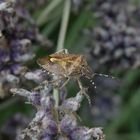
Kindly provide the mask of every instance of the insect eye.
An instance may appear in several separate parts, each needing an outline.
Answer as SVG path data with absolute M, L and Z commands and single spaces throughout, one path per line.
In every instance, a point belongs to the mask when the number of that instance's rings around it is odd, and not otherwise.
M 83 64 L 80 66 L 85 67 L 85 65 Z

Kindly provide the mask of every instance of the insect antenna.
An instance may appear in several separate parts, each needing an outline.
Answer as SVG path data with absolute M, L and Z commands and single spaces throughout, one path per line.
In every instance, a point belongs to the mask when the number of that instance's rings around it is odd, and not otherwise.
M 94 80 L 93 80 L 95 76 L 98 76 L 108 78 L 114 79 L 118 80 L 116 77 L 104 74 L 99 73 L 95 73 L 91 75 L 90 78 L 87 78 L 91 80 L 90 81 L 96 90 L 96 86 Z
M 82 83 L 81 83 L 80 79 L 77 79 L 79 87 L 82 92 L 82 93 L 87 99 L 90 106 L 91 104 L 91 100 L 88 94 L 87 93 L 87 88 L 83 87 Z
M 109 75 L 99 73 L 95 73 L 91 76 L 93 77 L 97 75 L 98 76 L 105 77 L 106 78 L 117 79 L 116 77 Z

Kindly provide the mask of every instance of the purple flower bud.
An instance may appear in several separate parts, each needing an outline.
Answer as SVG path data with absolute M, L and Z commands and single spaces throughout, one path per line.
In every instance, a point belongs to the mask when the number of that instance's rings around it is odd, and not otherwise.
M 39 83 L 44 80 L 44 76 L 45 77 L 43 72 L 41 71 L 43 70 L 38 70 L 31 72 L 27 72 L 25 75 L 25 77 L 26 79 L 35 81 L 35 82 Z
M 51 135 L 53 135 L 57 134 L 57 124 L 55 120 L 51 118 L 51 120 L 49 117 L 45 116 L 42 121 L 42 127 L 44 131 L 44 133 Z
M 40 120 L 40 123 L 45 116 L 45 114 L 44 110 L 39 110 L 36 114 L 33 120 L 36 122 L 39 122 Z
M 55 102 L 53 98 L 50 96 L 46 96 L 48 97 L 43 97 L 41 100 L 41 104 L 45 111 L 46 110 L 47 112 L 47 110 L 51 110 L 54 106 Z
M 21 74 L 22 70 L 23 72 L 23 66 L 22 68 L 21 64 L 13 64 L 13 66 L 12 64 L 10 68 L 9 66 L 11 73 L 12 73 L 16 75 Z
M 66 134 L 69 135 L 71 131 L 75 128 L 76 128 L 77 124 L 77 122 L 75 116 L 73 115 L 66 114 L 62 119 L 60 125 L 61 131 Z
M 80 106 L 80 104 L 74 99 L 76 98 L 70 98 L 66 100 L 65 100 L 62 105 L 62 108 L 73 111 L 77 111 L 77 110 Z
M 43 133 L 40 138 L 39 140 L 53 140 L 53 136 L 46 133 Z
M 73 129 L 70 134 L 71 139 L 74 140 L 89 140 L 91 138 L 91 134 L 87 132 L 89 131 L 89 129 L 85 127 L 78 127 L 74 129 Z
M 31 92 L 29 96 L 28 95 L 28 100 L 33 104 L 39 106 L 40 106 L 40 103 L 41 97 L 40 93 L 36 92 Z
M 76 96 L 76 97 L 69 98 L 63 101 L 61 107 L 67 110 L 71 110 L 73 113 L 73 111 L 77 111 L 79 109 L 81 101 L 83 100 L 83 95 L 79 92 Z

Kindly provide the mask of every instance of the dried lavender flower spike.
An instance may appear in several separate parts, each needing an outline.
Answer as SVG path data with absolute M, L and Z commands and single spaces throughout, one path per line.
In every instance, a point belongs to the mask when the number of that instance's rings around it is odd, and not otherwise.
M 83 87 L 82 83 L 79 78 L 86 75 L 89 79 L 89 72 L 91 72 L 89 67 L 85 59 L 82 55 L 74 55 L 68 54 L 64 52 L 58 52 L 51 55 L 51 57 L 46 57 L 44 64 L 41 63 L 42 67 L 47 69 L 51 68 L 52 74 L 46 73 L 54 79 L 49 81 L 47 80 L 43 81 L 39 88 L 35 88 L 31 91 L 26 90 L 22 89 L 16 89 L 18 88 L 11 89 L 11 92 L 18 94 L 18 95 L 27 97 L 30 104 L 34 105 L 37 111 L 34 118 L 25 130 L 23 130 L 21 134 L 22 140 L 28 138 L 32 140 L 44 140 L 48 139 L 49 140 L 59 139 L 70 140 L 68 139 L 77 140 L 77 139 L 84 140 L 88 140 L 93 137 L 98 140 L 103 140 L 101 128 L 88 128 L 84 126 L 80 126 L 77 121 L 79 116 L 77 114 L 78 109 L 83 105 L 81 104 L 85 96 L 87 89 L 88 88 Z M 57 88 L 58 89 L 58 93 L 67 92 L 62 89 L 66 86 L 64 78 L 68 78 L 75 79 L 75 76 L 78 82 L 80 91 L 77 93 L 75 97 L 71 97 L 67 98 L 65 95 L 61 95 L 65 97 L 60 98 L 60 101 L 57 108 L 55 105 L 55 101 L 53 96 L 52 91 Z M 27 72 L 25 75 L 26 78 L 37 81 L 36 83 L 39 84 L 38 80 L 40 76 L 42 81 L 42 72 L 38 70 L 33 72 Z M 65 86 L 62 88 L 60 88 L 53 83 L 60 81 Z M 39 63 L 41 62 L 45 59 L 40 59 Z M 70 63 L 69 67 L 64 67 Z M 80 65 L 81 64 L 84 66 L 80 67 Z M 88 95 L 86 95 L 87 98 L 89 99 Z

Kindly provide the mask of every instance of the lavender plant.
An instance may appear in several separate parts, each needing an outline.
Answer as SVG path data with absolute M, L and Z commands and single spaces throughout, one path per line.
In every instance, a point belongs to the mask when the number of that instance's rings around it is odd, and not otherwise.
M 59 60 L 59 58 L 53 56 L 51 60 L 48 56 L 49 61 L 46 61 L 48 65 L 45 65 L 53 69 L 52 72 L 48 70 L 51 74 L 45 74 L 52 78 L 52 81 L 46 80 L 43 82 L 44 76 L 41 70 L 37 70 L 33 72 L 24 73 L 25 78 L 35 81 L 37 83 L 43 83 L 32 90 L 31 91 L 23 88 L 12 88 L 11 91 L 13 93 L 27 98 L 29 103 L 33 105 L 36 109 L 36 113 L 35 116 L 29 124 L 28 127 L 19 133 L 17 133 L 17 140 L 28 140 L 26 139 L 36 140 L 78 140 L 76 139 L 85 140 L 95 139 L 100 140 L 104 140 L 104 135 L 101 127 L 93 128 L 89 128 L 85 126 L 81 126 L 78 121 L 79 117 L 77 113 L 76 113 L 82 105 L 82 102 L 85 96 L 90 100 L 87 94 L 86 95 L 87 88 L 83 87 L 79 77 L 89 75 L 88 67 L 85 58 L 81 55 L 75 55 L 69 54 L 68 57 L 66 53 L 66 60 Z M 11 49 L 11 42 L 17 43 L 17 39 L 21 44 L 21 40 L 26 39 L 25 41 L 29 40 L 31 42 L 38 40 L 35 32 L 32 34 L 28 34 L 28 27 L 25 23 L 23 29 L 21 24 L 18 25 L 18 21 L 21 21 L 25 19 L 34 27 L 34 21 L 30 17 L 29 13 L 21 9 L 24 7 L 22 3 L 17 5 L 18 13 L 17 11 L 18 17 L 14 16 L 16 20 L 11 19 L 11 23 L 16 22 L 6 29 L 4 25 L 2 29 L 3 38 L 8 40 L 8 45 L 10 44 Z M 72 0 L 68 0 L 64 2 L 64 8 L 57 45 L 57 51 L 58 51 L 64 48 L 64 43 L 68 21 L 70 13 L 71 4 Z M 66 78 L 75 79 L 76 76 L 79 86 L 80 90 L 76 93 L 75 97 L 71 97 L 67 98 L 66 85 L 66 81 L 63 79 Z M 19 62 L 23 62 L 30 59 L 25 59 L 25 55 L 22 60 L 21 57 L 26 51 L 25 47 L 23 52 L 19 55 L 13 55 L 13 52 L 10 56 L 10 59 L 3 61 L 7 64 L 9 61 L 14 63 L 19 64 Z M 5 16 L 3 21 L 2 19 L 2 24 L 5 25 L 5 19 Z M 69 73 L 63 73 L 62 68 L 66 72 L 71 72 Z M 14 30 L 17 33 L 12 34 Z M 13 75 L 16 73 L 10 71 Z M 16 74 L 20 75 L 21 71 Z M 25 16 L 23 16 L 23 13 L 26 13 Z M 75 61 L 74 65 L 71 63 Z M 72 2 L 78 2 L 77 0 Z M 61 56 L 60 59 L 64 59 Z M 26 47 L 27 44 L 24 42 Z M 19 26 L 19 29 L 16 28 Z M 11 60 L 11 55 L 12 55 L 12 59 Z M 10 38 L 12 35 L 12 39 Z M 18 43 L 16 46 L 18 47 Z M 31 52 L 29 56 L 31 56 Z
M 80 126 L 78 123 L 78 118 L 76 112 L 81 106 L 82 104 L 82 100 L 84 99 L 84 95 L 85 89 L 80 90 L 76 95 L 75 97 L 66 98 L 66 91 L 59 89 L 58 95 L 59 94 L 61 98 L 60 99 L 59 104 L 57 107 L 53 95 L 53 90 L 57 87 L 53 84 L 49 82 L 48 82 L 43 85 L 40 89 L 36 90 L 30 91 L 23 89 L 11 89 L 11 93 L 12 92 L 18 95 L 26 97 L 28 100 L 28 102 L 35 106 L 37 111 L 34 118 L 33 119 L 26 129 L 22 131 L 23 132 L 19 135 L 19 139 L 24 140 L 24 139 L 39 140 L 55 140 L 53 139 L 60 140 L 64 140 L 62 139 L 69 140 L 78 140 L 76 139 L 85 140 L 89 140 L 92 138 L 94 138 L 98 140 L 102 140 L 104 139 L 104 135 L 102 131 L 102 128 L 89 128 L 84 126 Z M 53 82 L 58 82 L 57 80 Z
M 108 69 L 121 69 L 138 68 L 140 65 L 140 43 L 139 38 L 140 34 L 139 25 L 139 5 L 135 5 L 133 4 L 128 0 L 118 1 L 120 0 L 107 0 L 105 1 L 101 0 L 97 0 L 93 8 L 95 18 L 98 19 L 99 24 L 94 28 L 93 28 L 89 31 L 90 37 L 92 40 L 89 46 L 93 46 L 90 52 L 93 57 L 93 58 L 97 64 L 97 69 L 101 69 L 103 65 Z
M 19 84 L 20 80 L 19 75 L 22 75 L 22 73 L 25 69 L 24 70 L 23 64 L 24 64 L 35 57 L 32 45 L 38 44 L 42 45 L 47 43 L 43 37 L 39 34 L 38 29 L 35 22 L 28 11 L 23 4 L 23 1 L 10 0 L 8 1 L 1 1 L 0 4 L 0 36 L 1 34 L 0 41 L 0 77 L 1 75 L 0 84 L 0 89 L 1 93 L 0 95 L 1 97 L 5 95 L 5 93 L 8 93 L 9 88 L 12 87 L 17 86 L 17 82 Z

